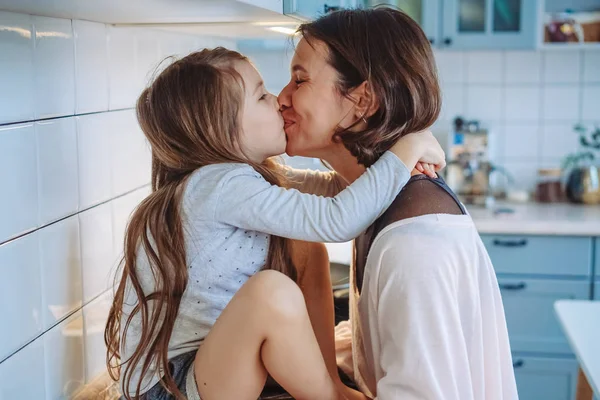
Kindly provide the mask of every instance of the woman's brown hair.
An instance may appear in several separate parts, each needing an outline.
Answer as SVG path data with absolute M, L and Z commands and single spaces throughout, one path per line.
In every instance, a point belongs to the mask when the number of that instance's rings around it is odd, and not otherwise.
M 404 134 L 421 131 L 431 126 L 439 116 L 441 105 L 441 96 L 434 57 L 428 40 L 419 25 L 404 12 L 387 7 L 378 7 L 371 9 L 360 9 L 336 11 L 311 22 L 300 25 L 298 31 L 309 44 L 314 40 L 323 42 L 329 50 L 328 62 L 338 73 L 337 90 L 346 97 L 355 88 L 366 81 L 377 100 L 377 109 L 367 121 L 367 128 L 360 132 L 349 131 L 352 126 L 336 133 L 335 137 L 365 166 L 370 166 Z
M 240 119 L 244 102 L 243 80 L 234 67 L 235 62 L 249 62 L 241 53 L 218 47 L 193 53 L 172 63 L 159 74 L 151 85 L 142 92 L 136 106 L 138 121 L 152 148 L 152 192 L 136 209 L 127 226 L 124 245 L 124 255 L 121 263 L 122 273 L 109 314 L 104 336 L 107 347 L 107 365 L 111 376 L 115 381 L 121 378 L 125 397 L 131 400 L 130 387 L 135 368 L 141 365 L 141 374 L 133 397 L 138 398 L 143 378 L 153 366 L 164 373 L 161 384 L 178 399 L 186 399 L 177 388 L 168 364 L 168 347 L 181 300 L 188 282 L 184 233 L 180 208 L 186 180 L 198 168 L 211 164 L 224 163 L 246 163 L 253 166 L 269 183 L 283 185 L 284 181 L 273 160 L 268 160 L 261 164 L 253 163 L 239 154 Z M 293 265 L 287 239 L 271 236 L 266 268 L 278 270 L 296 280 L 296 271 Z M 134 317 L 141 319 L 141 333 L 131 356 L 125 360 L 121 360 L 121 354 L 127 334 L 130 323 Z M 149 263 L 154 280 L 151 292 L 145 292 L 137 270 L 141 251 Z M 130 302 L 132 294 L 135 299 L 131 313 L 123 313 L 124 301 Z

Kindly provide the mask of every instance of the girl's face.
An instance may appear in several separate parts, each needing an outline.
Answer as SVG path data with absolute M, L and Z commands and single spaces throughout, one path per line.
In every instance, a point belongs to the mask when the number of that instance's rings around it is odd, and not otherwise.
M 285 132 L 287 136 L 287 142 L 286 153 L 291 156 L 301 156 L 321 158 L 326 158 L 336 144 L 332 140 L 334 134 L 338 128 L 345 128 L 351 125 L 356 119 L 354 111 L 355 103 L 340 94 L 336 87 L 337 73 L 335 69 L 327 63 L 328 48 L 322 41 L 312 40 L 310 44 L 303 38 L 298 45 L 291 63 L 291 77 L 290 81 L 280 94 L 278 100 L 285 123 Z
M 286 138 L 281 114 L 278 109 L 277 98 L 266 90 L 261 76 L 251 63 L 244 61 L 236 62 L 235 68 L 242 77 L 245 88 L 245 96 L 243 112 L 241 118 L 242 131 L 240 137 L 242 152 L 253 161 L 259 163 L 263 162 L 266 158 L 284 153 L 286 146 Z

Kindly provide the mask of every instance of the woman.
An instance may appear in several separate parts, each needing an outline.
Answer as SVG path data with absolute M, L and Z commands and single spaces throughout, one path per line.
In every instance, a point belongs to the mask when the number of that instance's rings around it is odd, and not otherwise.
M 356 241 L 355 265 L 351 272 L 351 350 L 343 366 L 367 396 L 383 399 L 516 399 L 517 395 L 502 301 L 492 265 L 470 217 L 441 179 L 428 179 L 417 173 L 385 214 Z M 405 133 L 421 131 L 432 125 L 439 115 L 441 100 L 432 50 L 420 27 L 404 13 L 387 7 L 368 10 L 347 10 L 330 14 L 298 28 L 302 37 L 291 63 L 291 80 L 278 97 L 280 108 L 284 117 L 288 154 L 320 158 L 328 162 L 335 171 L 327 178 L 338 182 L 340 188 L 353 181 L 387 149 Z M 332 326 L 330 316 L 312 314 L 311 320 L 328 366 L 333 367 L 333 341 L 327 335 Z M 319 309 L 318 300 L 307 297 L 308 309 Z M 332 310 L 328 299 L 326 311 Z

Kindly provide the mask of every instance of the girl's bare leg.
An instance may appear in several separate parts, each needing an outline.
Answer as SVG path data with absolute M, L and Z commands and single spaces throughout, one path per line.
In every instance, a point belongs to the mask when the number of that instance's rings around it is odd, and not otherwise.
M 312 328 L 302 293 L 297 285 L 287 277 L 277 271 L 262 271 L 250 279 L 231 300 L 200 347 L 194 363 L 196 381 L 202 400 L 225 399 L 255 399 L 261 394 L 268 373 L 296 399 L 337 399 L 336 387 L 328 371 Z

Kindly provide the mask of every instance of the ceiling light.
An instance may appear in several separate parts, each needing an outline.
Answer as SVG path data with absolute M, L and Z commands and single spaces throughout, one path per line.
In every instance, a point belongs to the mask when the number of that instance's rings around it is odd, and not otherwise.
M 272 31 L 288 35 L 292 35 L 296 34 L 296 30 L 291 28 L 275 26 L 276 27 L 268 27 L 267 29 Z

